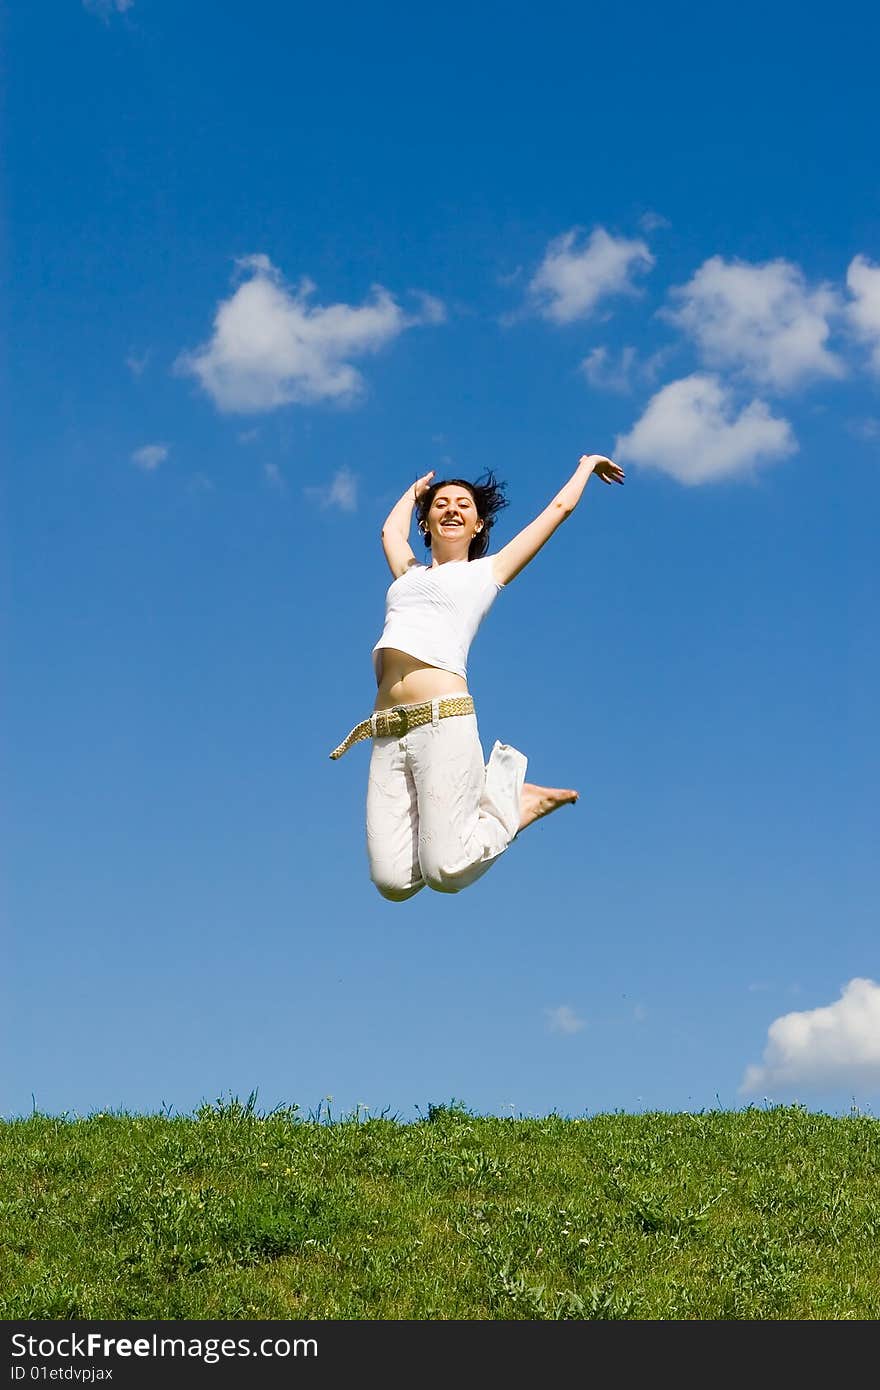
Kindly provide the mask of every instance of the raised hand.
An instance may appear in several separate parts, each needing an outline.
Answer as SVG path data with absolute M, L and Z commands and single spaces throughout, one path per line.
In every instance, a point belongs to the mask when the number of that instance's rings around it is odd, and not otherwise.
M 418 502 L 431 485 L 431 480 L 435 474 L 433 469 L 425 475 L 417 480 L 414 485 L 413 493 L 414 501 Z
M 579 463 L 588 466 L 594 474 L 607 484 L 624 482 L 624 470 L 607 457 L 599 455 L 585 455 L 579 459 Z

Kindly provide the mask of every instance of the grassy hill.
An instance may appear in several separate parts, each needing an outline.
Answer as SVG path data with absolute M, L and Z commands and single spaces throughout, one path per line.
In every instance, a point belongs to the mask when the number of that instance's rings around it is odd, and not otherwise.
M 296 1106 L 260 1116 L 251 1099 L 200 1107 L 192 1116 L 96 1114 L 81 1118 L 35 1115 L 0 1123 L 0 1318 L 16 1319 L 677 1320 L 876 1319 L 880 1314 L 880 1121 L 860 1115 L 834 1117 L 793 1107 L 688 1113 L 601 1114 L 584 1118 L 485 1118 L 457 1104 L 431 1106 L 423 1121 L 301 1116 Z

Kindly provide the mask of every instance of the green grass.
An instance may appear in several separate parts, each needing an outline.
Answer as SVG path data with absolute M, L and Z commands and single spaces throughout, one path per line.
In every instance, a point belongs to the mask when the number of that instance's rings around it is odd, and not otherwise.
M 201 1107 L 192 1116 L 96 1114 L 83 1118 L 33 1116 L 0 1123 L 0 1318 L 21 1319 L 689 1320 L 876 1319 L 880 1313 L 880 1121 L 857 1114 L 835 1117 L 794 1107 L 687 1113 L 602 1114 L 581 1119 L 479 1117 L 453 1101 L 409 1125 L 387 1118 L 300 1116 L 296 1107 L 260 1115 L 253 1098 Z

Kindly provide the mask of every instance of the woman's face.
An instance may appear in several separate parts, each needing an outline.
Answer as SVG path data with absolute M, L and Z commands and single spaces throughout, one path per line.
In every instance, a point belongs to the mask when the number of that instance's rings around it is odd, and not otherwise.
M 426 518 L 433 544 L 439 539 L 445 542 L 466 541 L 468 546 L 475 533 L 482 529 L 482 522 L 477 512 L 473 494 L 460 485 L 449 486 L 441 485 L 433 499 Z

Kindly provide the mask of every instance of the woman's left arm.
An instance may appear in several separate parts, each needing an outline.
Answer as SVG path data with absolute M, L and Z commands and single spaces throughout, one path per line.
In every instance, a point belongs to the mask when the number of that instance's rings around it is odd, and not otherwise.
M 603 455 L 582 455 L 576 471 L 546 508 L 505 546 L 493 556 L 493 573 L 498 584 L 507 584 L 520 573 L 577 505 L 590 478 L 594 473 L 605 483 L 624 483 L 624 470 Z

